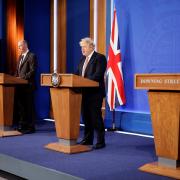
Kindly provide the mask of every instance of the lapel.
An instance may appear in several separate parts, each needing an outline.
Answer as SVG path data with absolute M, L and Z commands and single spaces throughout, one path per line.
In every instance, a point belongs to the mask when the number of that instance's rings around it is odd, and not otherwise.
M 19 68 L 19 67 L 22 55 L 20 55 L 18 59 L 17 68 L 18 70 Z
M 85 72 L 86 73 L 93 62 L 94 61 L 97 54 L 98 53 L 94 52 L 91 57 L 87 66 Z
M 22 63 L 20 67 L 20 69 L 21 69 L 27 60 L 29 55 L 29 51 L 26 56 L 25 57 L 25 58 Z

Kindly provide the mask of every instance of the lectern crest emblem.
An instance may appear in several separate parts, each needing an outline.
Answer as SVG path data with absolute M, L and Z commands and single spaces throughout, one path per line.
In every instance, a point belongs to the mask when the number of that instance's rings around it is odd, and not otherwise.
M 60 85 L 61 79 L 59 74 L 57 73 L 52 73 L 51 78 L 51 82 L 53 87 L 58 87 Z

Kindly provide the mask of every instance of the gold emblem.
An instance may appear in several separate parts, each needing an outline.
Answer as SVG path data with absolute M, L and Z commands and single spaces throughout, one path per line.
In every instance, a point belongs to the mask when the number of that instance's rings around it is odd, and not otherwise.
M 58 87 L 60 85 L 61 79 L 59 74 L 57 73 L 53 73 L 51 77 L 51 82 L 53 87 Z

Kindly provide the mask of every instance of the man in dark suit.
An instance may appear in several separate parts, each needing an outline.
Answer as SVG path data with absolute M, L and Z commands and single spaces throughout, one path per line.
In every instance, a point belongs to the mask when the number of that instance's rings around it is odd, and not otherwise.
M 35 132 L 35 121 L 33 96 L 35 87 L 35 79 L 34 81 L 35 76 L 36 62 L 36 55 L 29 51 L 27 42 L 24 40 L 18 42 L 18 47 L 20 54 L 18 61 L 16 72 L 15 76 L 26 80 L 28 81 L 28 85 L 21 85 L 16 87 L 15 96 L 15 101 L 14 118 L 14 122 L 17 126 L 18 130 L 23 133 L 31 133 Z
M 83 56 L 78 66 L 78 70 L 77 70 L 76 74 L 84 77 L 85 78 L 99 82 L 99 87 L 91 88 L 83 88 L 82 91 L 82 104 L 81 108 L 82 114 L 82 118 L 85 125 L 84 136 L 83 140 L 79 143 L 81 144 L 86 145 L 93 145 L 94 133 L 94 129 L 97 133 L 97 142 L 94 147 L 95 149 L 99 149 L 105 147 L 105 132 L 101 109 L 102 107 L 103 97 L 105 97 L 104 72 L 105 74 L 107 62 L 105 56 L 95 51 L 95 46 L 93 40 L 89 38 L 83 38 L 85 39 L 81 39 L 80 44 Z

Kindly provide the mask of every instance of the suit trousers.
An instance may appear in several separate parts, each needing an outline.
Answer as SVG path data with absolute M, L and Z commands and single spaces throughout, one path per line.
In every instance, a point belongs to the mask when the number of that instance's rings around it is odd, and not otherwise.
M 105 141 L 105 131 L 101 108 L 102 108 L 103 97 L 100 93 L 94 94 L 83 93 L 82 96 L 82 108 L 81 106 L 82 114 L 82 118 L 85 125 L 84 137 L 88 142 L 93 143 L 94 135 L 94 130 L 96 131 L 97 135 L 97 143 L 104 143 Z
M 34 129 L 35 127 L 35 121 L 34 104 L 34 94 L 32 88 L 28 86 L 17 86 L 15 92 L 15 97 L 14 114 L 14 124 L 21 127 L 21 128 L 26 129 Z

